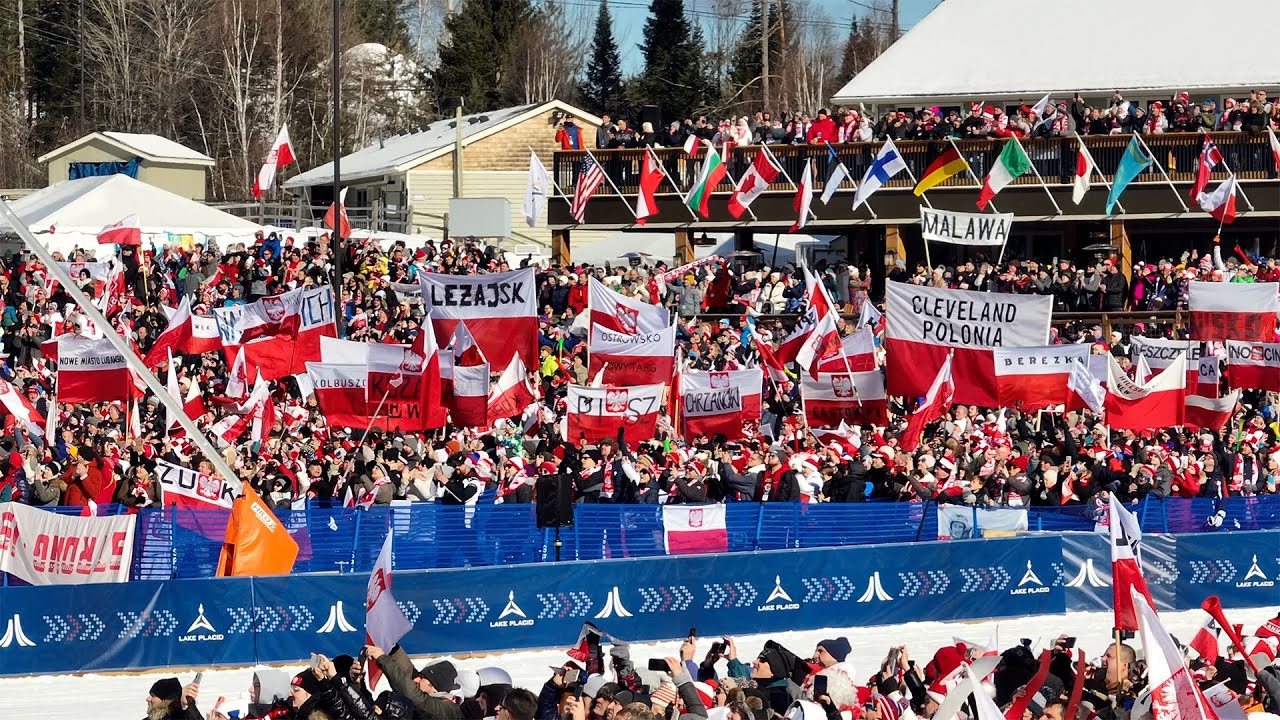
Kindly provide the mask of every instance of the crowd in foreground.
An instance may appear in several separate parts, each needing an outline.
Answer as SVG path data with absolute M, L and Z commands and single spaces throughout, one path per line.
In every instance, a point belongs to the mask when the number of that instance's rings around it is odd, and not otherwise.
M 848 638 L 834 637 L 797 652 L 769 639 L 755 656 L 741 657 L 734 637 L 684 640 L 676 657 L 657 657 L 639 665 L 629 645 L 616 639 L 604 648 L 600 629 L 584 625 L 583 640 L 560 665 L 554 666 L 541 687 L 520 688 L 502 666 L 460 671 L 451 661 L 437 660 L 417 669 L 402 647 L 365 646 L 357 656 L 313 656 L 311 666 L 291 677 L 278 670 L 256 670 L 249 688 L 247 709 L 223 705 L 202 715 L 199 684 L 181 685 L 175 677 L 155 682 L 148 695 L 148 720 L 259 718 L 322 720 L 386 718 L 432 720 L 889 720 L 995 720 L 970 692 L 966 679 L 970 674 L 1002 716 L 1031 720 L 1150 720 L 1153 715 L 1146 654 L 1160 650 L 1143 648 L 1133 639 L 1103 647 L 1076 647 L 1076 637 L 1059 636 L 1041 648 L 1027 638 L 1008 648 L 981 647 L 959 640 L 939 648 L 889 647 L 882 658 L 855 658 Z M 1268 621 L 1241 641 L 1260 670 L 1255 675 L 1241 653 L 1224 640 L 1199 636 L 1177 647 L 1194 683 L 1208 694 L 1223 718 L 1280 710 L 1280 668 L 1270 663 L 1276 652 L 1277 620 Z M 374 671 L 385 676 L 387 689 L 370 692 L 366 682 Z

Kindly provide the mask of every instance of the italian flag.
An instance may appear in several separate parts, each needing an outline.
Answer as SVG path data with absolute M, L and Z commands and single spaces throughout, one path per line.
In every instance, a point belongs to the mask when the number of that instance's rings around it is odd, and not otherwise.
M 1031 170 L 1031 163 L 1017 138 L 1011 138 L 1006 143 L 997 161 L 987 176 L 977 201 L 978 209 L 985 209 L 990 200 L 1016 178 Z
M 721 156 L 710 142 L 707 142 L 707 155 L 701 166 L 698 178 L 685 201 L 687 205 L 705 219 L 709 217 L 709 200 L 714 190 L 725 176 L 727 172 Z

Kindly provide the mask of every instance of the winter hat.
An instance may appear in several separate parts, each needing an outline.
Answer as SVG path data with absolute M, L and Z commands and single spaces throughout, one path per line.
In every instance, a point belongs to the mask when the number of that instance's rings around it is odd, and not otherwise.
M 355 661 L 353 657 L 349 655 L 343 654 L 335 656 L 332 660 L 336 673 L 336 677 L 349 677 L 350 671 Z
M 180 698 L 182 691 L 182 686 L 179 680 L 175 677 L 160 679 L 154 683 L 149 691 L 151 696 L 170 702 Z
M 457 679 L 459 674 L 453 664 L 447 661 L 441 661 L 426 666 L 416 673 L 416 677 L 428 680 L 438 692 L 450 692 L 458 687 Z
M 846 637 L 841 636 L 837 638 L 819 641 L 818 645 L 824 649 L 839 663 L 843 663 L 851 652 L 851 645 Z
M 457 689 L 450 693 L 454 696 L 462 699 L 473 698 L 478 695 L 480 687 L 480 679 L 478 673 L 472 670 L 462 670 L 457 672 Z
M 305 670 L 292 677 L 291 686 L 300 688 L 308 693 L 313 695 L 318 693 L 320 689 L 320 684 L 314 673 L 309 670 Z
M 716 702 L 716 692 L 711 686 L 704 682 L 696 682 L 691 683 L 703 704 L 707 708 L 711 708 L 715 706 Z
M 585 681 L 583 688 L 583 694 L 593 698 L 595 698 L 602 686 L 606 684 L 606 679 L 601 675 L 597 674 L 593 674 Z
M 496 667 L 485 667 L 477 670 L 481 687 L 500 684 L 513 685 L 513 681 L 510 675 L 506 670 Z
M 963 662 L 968 650 L 966 643 L 956 643 L 955 645 L 945 646 L 937 650 L 932 659 L 925 667 L 926 678 L 930 680 L 945 677 L 958 667 Z
M 928 698 L 939 704 L 943 702 L 948 691 L 948 689 L 943 683 L 941 678 L 938 678 L 930 685 L 927 691 Z

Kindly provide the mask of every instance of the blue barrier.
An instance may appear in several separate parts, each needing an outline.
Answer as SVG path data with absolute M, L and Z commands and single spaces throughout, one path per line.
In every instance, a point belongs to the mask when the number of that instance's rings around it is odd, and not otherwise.
M 579 562 L 545 563 L 468 569 L 396 570 L 394 592 L 414 628 L 403 642 L 414 653 L 432 654 L 571 646 L 584 620 L 629 640 L 644 641 L 678 637 L 694 625 L 707 635 L 987 618 L 1111 608 L 1108 539 L 1095 533 L 1026 534 L 1016 538 Z M 169 580 L 66 587 L 11 587 L 0 590 L 0 675 L 299 661 L 312 652 L 353 653 L 363 641 L 366 575 L 329 573 L 257 578 Z M 1280 567 L 1280 531 L 1145 536 L 1143 569 L 1160 609 L 1194 609 L 1208 594 L 1218 594 L 1231 607 L 1275 605 L 1280 599 L 1275 583 Z M 397 565 L 418 551 L 406 540 L 425 530 L 410 523 L 395 527 Z M 372 561 L 362 554 L 354 560 L 361 567 Z

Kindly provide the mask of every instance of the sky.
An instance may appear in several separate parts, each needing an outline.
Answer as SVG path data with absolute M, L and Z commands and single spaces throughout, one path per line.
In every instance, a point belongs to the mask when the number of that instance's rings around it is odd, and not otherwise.
M 631 74 L 639 71 L 642 66 L 638 45 L 643 37 L 643 27 L 648 15 L 649 0 L 610 0 L 610 8 L 614 18 L 615 36 L 622 54 L 624 73 Z M 905 32 L 921 19 L 942 0 L 900 0 L 900 21 Z M 850 0 L 812 0 L 845 27 L 855 14 L 861 14 L 864 9 Z M 685 0 L 687 8 L 691 8 L 696 13 L 708 13 L 712 0 Z M 598 0 L 575 0 L 575 4 L 598 6 Z M 709 24 L 710 18 L 706 15 L 697 15 L 698 18 Z

